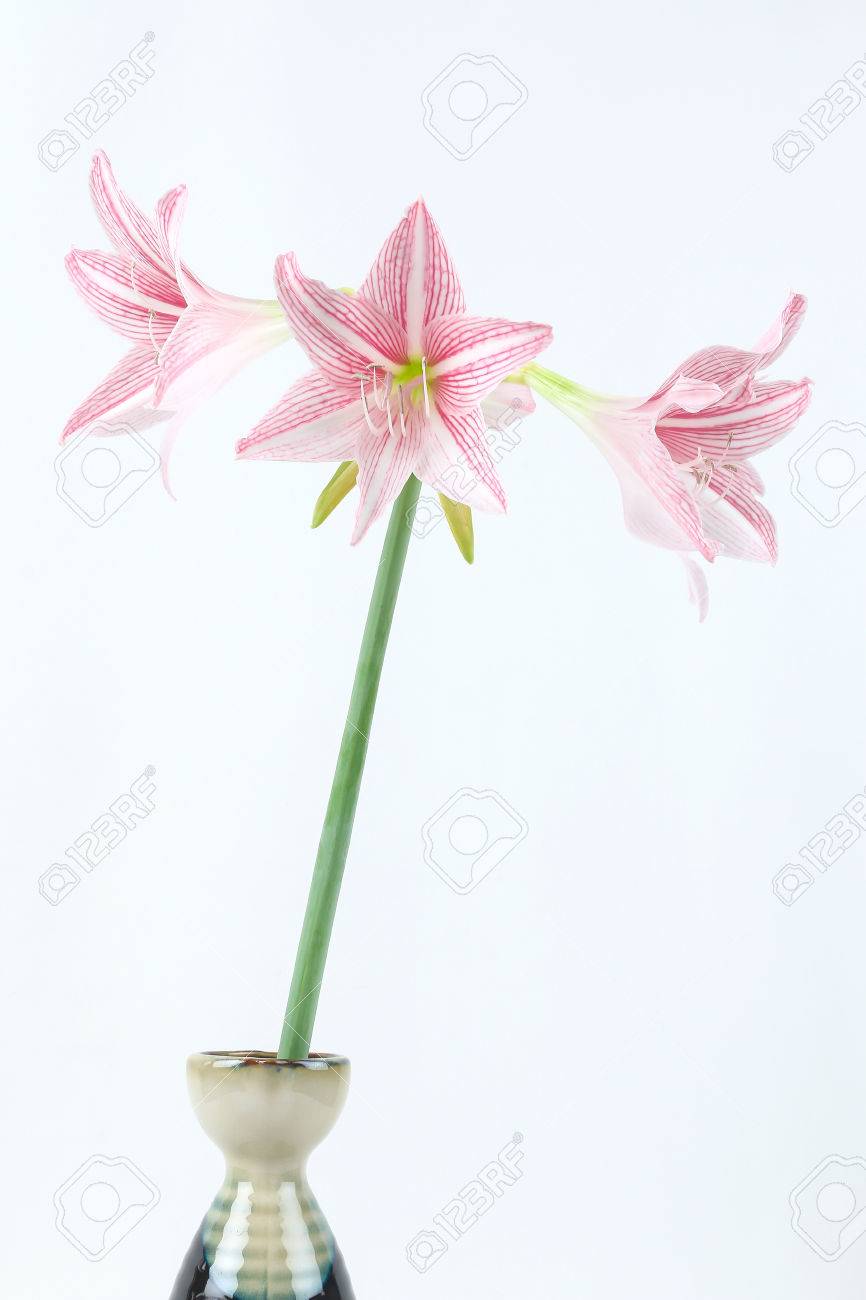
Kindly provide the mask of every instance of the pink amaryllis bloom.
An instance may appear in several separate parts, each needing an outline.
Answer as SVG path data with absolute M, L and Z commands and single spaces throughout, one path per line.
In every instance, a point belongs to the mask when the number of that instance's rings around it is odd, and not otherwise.
M 109 433 L 122 423 L 140 429 L 166 421 L 163 445 L 163 471 L 165 475 L 167 452 L 183 417 L 249 360 L 290 337 L 288 324 L 278 302 L 239 298 L 210 289 L 181 262 L 178 252 L 178 237 L 186 200 L 186 187 L 175 187 L 158 200 L 154 219 L 148 218 L 118 186 L 107 156 L 99 151 L 91 162 L 90 189 L 98 217 L 114 252 L 72 249 L 65 263 L 75 286 L 96 314 L 133 345 L 95 390 L 74 411 L 61 434 L 62 441 L 99 420 L 98 431 Z
M 595 442 L 616 473 L 620 485 L 627 527 L 641 539 L 682 554 L 688 571 L 690 594 L 703 620 L 709 607 L 705 571 L 690 557 L 696 553 L 711 562 L 718 556 L 775 563 L 777 556 L 775 520 L 759 499 L 765 488 L 749 458 L 771 446 L 790 431 L 810 404 L 812 381 L 764 381 L 756 377 L 777 359 L 801 325 L 807 302 L 802 296 L 792 294 L 777 320 L 751 352 L 719 345 L 692 354 L 648 399 L 603 397 L 538 366 L 528 366 L 525 375 L 532 387 L 571 417 Z
M 310 461 L 357 461 L 360 496 L 352 539 L 356 544 L 413 473 L 425 484 L 480 510 L 503 512 L 507 501 L 488 448 L 483 403 L 493 395 L 493 404 L 524 403 L 522 386 L 495 393 L 503 381 L 541 352 L 553 336 L 548 325 L 467 315 L 462 287 L 438 229 L 422 200 L 416 201 L 387 240 L 357 296 L 335 290 L 303 274 L 293 253 L 277 258 L 276 289 L 294 334 L 316 368 L 290 388 L 276 407 L 237 445 L 240 458 Z M 462 479 L 459 494 L 454 489 L 455 477 Z

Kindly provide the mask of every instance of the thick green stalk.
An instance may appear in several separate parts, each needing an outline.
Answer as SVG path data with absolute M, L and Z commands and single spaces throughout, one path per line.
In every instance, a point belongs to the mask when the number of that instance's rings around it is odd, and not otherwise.
M 394 503 L 376 577 L 362 642 L 344 731 L 317 854 L 278 1053 L 279 1060 L 307 1059 L 330 939 L 349 846 L 383 662 L 411 532 L 411 515 L 420 493 L 420 481 L 412 475 Z

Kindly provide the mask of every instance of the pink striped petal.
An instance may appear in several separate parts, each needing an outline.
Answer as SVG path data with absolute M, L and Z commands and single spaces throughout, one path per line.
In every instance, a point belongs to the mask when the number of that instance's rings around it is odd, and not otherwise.
M 429 326 L 426 337 L 428 376 L 435 384 L 438 404 L 453 411 L 468 411 L 489 395 L 505 377 L 536 356 L 551 342 L 552 332 L 549 326 L 528 322 L 516 323 L 500 319 L 464 316 L 440 317 Z
M 376 303 L 387 315 L 401 324 L 407 333 L 408 355 L 421 357 L 426 351 L 425 328 L 435 317 L 465 313 L 465 301 L 461 285 L 439 230 L 423 202 L 420 198 L 412 206 L 383 246 L 360 291 L 360 295 Z
M 140 261 L 136 261 L 127 255 L 96 250 L 85 250 L 73 249 L 68 256 L 76 260 L 101 285 L 132 303 L 157 311 L 176 316 L 183 310 L 186 304 L 174 281 L 163 273 Z
M 777 531 L 774 518 L 753 493 L 748 478 L 741 476 L 738 466 L 734 468 L 714 468 L 705 490 L 714 493 L 715 500 L 711 497 L 711 503 L 720 506 L 727 503 L 753 529 L 763 546 L 765 554 L 761 557 L 774 565 L 778 557 Z
M 481 404 L 483 415 L 488 426 L 496 425 L 503 417 L 507 416 L 516 419 L 532 413 L 536 408 L 535 399 L 531 389 L 523 382 L 502 382 Z
M 740 398 L 731 404 L 723 402 L 707 407 L 703 412 L 684 414 L 674 412 L 663 415 L 657 423 L 657 434 L 678 461 L 690 461 L 698 457 L 737 459 L 749 457 L 773 445 L 792 429 L 810 404 L 813 386 L 810 379 L 798 381 L 760 382 L 749 386 Z
M 803 295 L 791 293 L 779 316 L 754 346 L 753 352 L 761 358 L 756 370 L 768 368 L 783 352 L 799 330 L 803 322 L 807 306 L 807 299 Z
M 355 396 L 335 387 L 320 372 L 312 372 L 294 384 L 275 407 L 237 445 L 237 456 L 242 459 L 316 461 L 357 459 L 355 452 L 361 430 L 367 428 L 362 404 Z
M 480 406 L 469 412 L 452 413 L 433 406 L 424 427 L 420 452 L 415 472 L 422 481 L 455 501 L 483 511 L 498 513 L 505 512 L 507 505 L 505 493 L 497 474 L 488 447 L 485 422 Z
M 723 389 L 717 384 L 693 379 L 688 376 L 678 374 L 673 376 L 650 398 L 634 404 L 634 409 L 652 413 L 657 419 L 669 410 L 681 410 L 692 413 L 704 410 L 719 401 L 724 395 Z
M 229 310 L 223 303 L 201 303 L 186 309 L 160 352 L 155 398 L 161 404 L 167 402 L 176 408 L 208 397 L 247 364 L 290 338 L 289 327 L 277 303 L 236 300 L 238 305 Z
M 303 275 L 293 254 L 285 254 L 277 259 L 275 274 L 278 295 L 297 338 L 315 366 L 325 372 L 335 382 L 360 393 L 360 379 L 369 373 L 372 365 L 393 371 L 407 361 L 406 338 L 404 329 L 371 300 L 341 293 Z
M 705 535 L 715 546 L 718 555 L 729 558 L 760 562 L 774 561 L 764 538 L 756 533 L 752 527 L 747 527 L 726 502 L 707 494 L 701 498 L 701 517 Z
M 766 489 L 764 481 L 760 474 L 749 461 L 743 460 L 736 463 L 737 478 L 752 492 L 758 495 L 764 495 Z
M 419 453 L 424 415 L 416 409 L 408 414 L 405 433 L 392 434 L 388 431 L 373 433 L 365 425 L 357 443 L 359 501 L 351 542 L 354 546 L 361 540 L 372 524 L 396 498 L 411 475 Z
M 90 176 L 91 195 L 100 221 L 110 241 L 117 250 L 149 265 L 153 269 L 165 273 L 169 270 L 163 259 L 157 235 L 153 224 L 119 187 L 106 154 L 100 150 L 93 157 Z
M 802 323 L 807 303 L 802 295 L 792 294 L 777 319 L 751 352 L 721 345 L 700 350 L 687 359 L 662 387 L 661 392 L 676 376 L 685 376 L 718 384 L 725 391 L 747 380 L 776 360 L 794 336 Z
M 700 512 L 692 490 L 690 477 L 676 466 L 665 447 L 656 436 L 652 417 L 611 401 L 591 412 L 584 412 L 581 422 L 613 468 L 619 481 L 627 527 L 637 536 L 665 548 L 685 551 L 696 549 L 708 560 L 714 559 L 717 547 L 705 537 Z
M 156 373 L 157 359 L 154 350 L 149 346 L 133 348 L 117 363 L 102 382 L 74 411 L 67 422 L 61 435 L 62 442 L 92 422 L 109 414 L 120 413 L 128 403 L 146 391 L 151 391 Z
M 66 268 L 77 290 L 96 314 L 122 336 L 140 343 L 149 341 L 155 352 L 167 338 L 177 322 L 179 309 L 162 303 L 159 310 L 147 304 L 148 300 L 135 292 L 132 282 L 135 272 L 130 262 L 124 267 L 122 259 L 112 260 L 108 255 L 73 249 L 65 259 Z
M 709 591 L 707 577 L 701 566 L 694 560 L 687 556 L 681 557 L 687 573 L 689 601 L 697 607 L 699 622 L 706 621 L 709 605 Z
M 175 280 L 179 283 L 178 271 L 179 267 L 178 248 L 180 230 L 185 212 L 188 198 L 186 185 L 180 185 L 170 190 L 158 200 L 156 210 L 155 230 L 162 260 L 170 270 Z
M 246 300 L 228 295 L 224 295 L 204 284 L 182 261 L 179 254 L 179 236 L 187 202 L 187 186 L 181 185 L 169 191 L 157 203 L 155 227 L 162 257 L 170 268 L 185 301 L 191 305 L 208 302 L 218 302 L 233 306 L 243 304 Z

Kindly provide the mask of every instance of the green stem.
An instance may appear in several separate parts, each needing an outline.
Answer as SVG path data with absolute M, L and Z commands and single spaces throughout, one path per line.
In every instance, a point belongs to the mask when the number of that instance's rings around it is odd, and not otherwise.
M 344 731 L 321 835 L 277 1057 L 283 1060 L 307 1059 L 330 939 L 349 846 L 383 662 L 411 533 L 411 513 L 417 501 L 421 483 L 412 475 L 394 503 L 376 577 L 362 642 Z

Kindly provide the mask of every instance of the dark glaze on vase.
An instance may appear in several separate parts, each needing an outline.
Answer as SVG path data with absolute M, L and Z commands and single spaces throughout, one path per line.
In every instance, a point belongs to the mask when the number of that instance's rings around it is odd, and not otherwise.
M 188 1060 L 189 1090 L 200 1124 L 226 1155 L 226 1177 L 183 1263 L 169 1300 L 339 1300 L 355 1300 L 350 1282 L 332 1234 L 306 1179 L 306 1159 L 331 1129 L 344 1105 L 351 1070 L 346 1058 L 322 1055 L 300 1062 L 278 1062 L 271 1053 L 199 1053 Z

